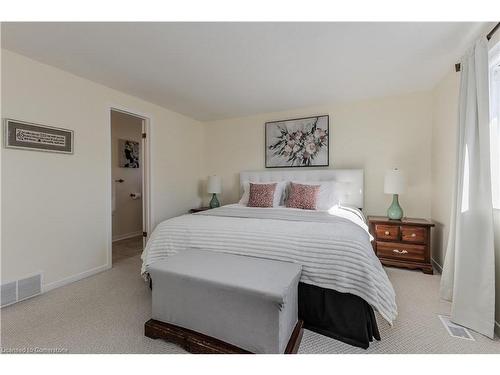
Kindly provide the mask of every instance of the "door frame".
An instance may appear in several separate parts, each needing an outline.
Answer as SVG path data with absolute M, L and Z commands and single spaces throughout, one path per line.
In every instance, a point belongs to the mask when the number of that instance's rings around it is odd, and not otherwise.
M 147 235 L 142 238 L 144 247 L 151 233 L 151 219 L 152 215 L 151 208 L 151 158 L 150 143 L 152 119 L 150 115 L 142 113 L 136 110 L 117 105 L 111 105 L 107 107 L 109 138 L 108 146 L 109 150 L 108 175 L 109 188 L 108 193 L 109 200 L 108 211 L 108 263 L 109 267 L 112 267 L 112 202 L 113 186 L 112 163 L 111 112 L 114 111 L 123 113 L 142 119 L 142 133 L 146 135 L 141 138 L 142 182 L 142 229 Z

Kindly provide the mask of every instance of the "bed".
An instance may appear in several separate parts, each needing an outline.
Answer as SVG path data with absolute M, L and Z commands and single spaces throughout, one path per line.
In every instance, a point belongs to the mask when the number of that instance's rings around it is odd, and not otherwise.
M 394 290 L 382 266 L 373 251 L 370 243 L 372 239 L 360 210 L 363 206 L 363 170 L 322 170 L 241 172 L 240 185 L 250 182 L 283 181 L 326 181 L 333 180 L 342 182 L 342 202 L 328 211 L 313 211 L 282 207 L 264 208 L 245 207 L 236 203 L 215 209 L 169 219 L 159 224 L 153 233 L 142 255 L 142 275 L 147 278 L 150 264 L 187 249 L 195 249 L 294 262 L 302 265 L 302 273 L 299 285 L 299 315 L 308 329 L 358 347 L 367 348 L 373 339 L 380 340 L 374 309 L 391 325 L 397 314 Z

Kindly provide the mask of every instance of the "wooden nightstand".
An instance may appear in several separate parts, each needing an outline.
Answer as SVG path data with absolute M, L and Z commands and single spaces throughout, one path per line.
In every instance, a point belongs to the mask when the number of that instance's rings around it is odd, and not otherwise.
M 200 207 L 198 208 L 194 208 L 189 210 L 190 215 L 191 214 L 203 211 L 209 210 L 211 208 L 209 207 Z
M 420 269 L 427 274 L 432 274 L 433 270 L 431 262 L 431 228 L 435 225 L 424 219 L 403 218 L 402 220 L 391 220 L 386 217 L 376 216 L 369 216 L 368 218 L 371 235 L 375 238 L 372 244 L 374 250 L 383 265 L 394 266 L 415 269 Z

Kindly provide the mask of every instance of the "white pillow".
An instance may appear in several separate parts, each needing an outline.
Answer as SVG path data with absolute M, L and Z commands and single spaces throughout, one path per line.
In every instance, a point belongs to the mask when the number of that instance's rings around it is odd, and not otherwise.
M 330 181 L 319 181 L 315 182 L 305 181 L 293 181 L 294 183 L 308 185 L 319 185 L 320 187 L 316 206 L 316 210 L 327 210 L 331 209 L 335 205 L 344 203 L 346 199 L 346 190 L 345 183 L 340 182 L 332 180 Z
M 349 196 L 351 193 L 352 188 L 350 182 L 341 182 L 335 181 L 334 187 L 335 193 L 334 191 L 335 199 L 334 197 L 335 203 L 336 204 L 338 204 L 344 206 L 348 206 L 348 202 Z
M 263 182 L 259 183 L 251 182 L 254 184 L 270 184 L 277 183 L 273 198 L 273 207 L 277 207 L 284 204 L 285 190 L 288 184 L 288 181 L 271 181 L 269 182 Z M 243 184 L 244 192 L 238 204 L 246 206 L 248 205 L 249 198 L 250 182 L 246 182 Z

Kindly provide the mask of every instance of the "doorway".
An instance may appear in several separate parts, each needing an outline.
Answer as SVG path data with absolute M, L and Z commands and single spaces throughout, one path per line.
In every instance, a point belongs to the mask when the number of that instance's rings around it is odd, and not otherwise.
M 143 250 L 147 233 L 147 172 L 147 145 L 146 141 L 147 133 L 147 118 L 135 114 L 112 108 L 110 112 L 111 134 L 111 164 L 112 204 L 111 223 L 112 245 L 111 263 L 114 264 L 139 255 Z

